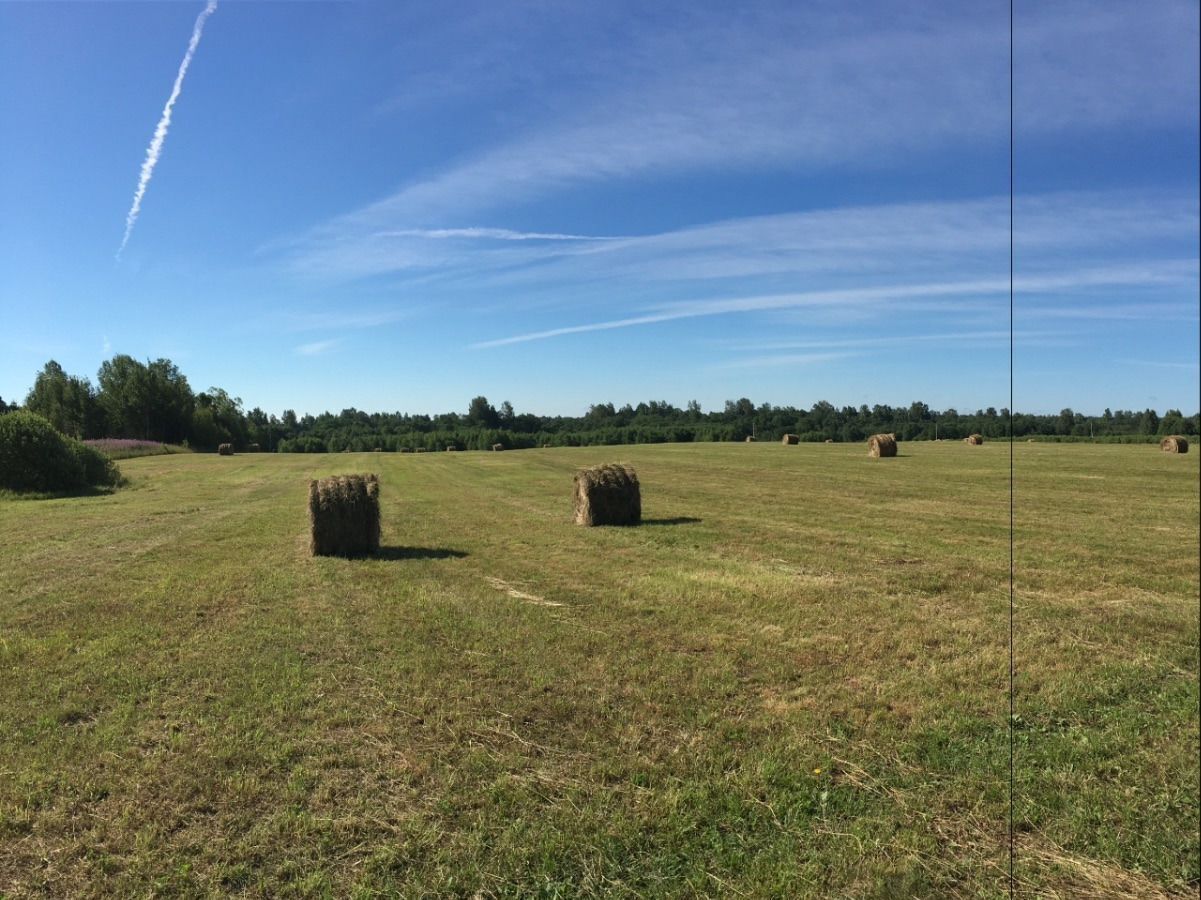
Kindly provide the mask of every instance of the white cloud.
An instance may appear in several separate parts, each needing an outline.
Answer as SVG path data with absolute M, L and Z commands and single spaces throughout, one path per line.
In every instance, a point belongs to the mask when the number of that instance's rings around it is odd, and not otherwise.
M 321 355 L 332 351 L 338 348 L 341 343 L 341 339 L 329 339 L 303 344 L 294 348 L 294 352 L 299 355 L 310 356 Z
M 733 314 L 816 307 L 853 307 L 885 317 L 904 309 L 907 300 L 925 301 L 952 298 L 958 307 L 980 298 L 1008 296 L 1010 288 L 1009 279 L 991 279 L 894 285 L 687 301 L 663 305 L 658 311 L 640 315 L 548 329 L 480 342 L 473 345 L 477 350 L 583 333 L 632 327 L 678 320 Z M 1122 286 L 1130 287 L 1180 283 L 1181 266 L 1173 261 L 1160 266 L 1152 265 L 1103 268 L 1046 274 L 1015 279 L 1014 288 L 1018 294 L 1024 294 Z
M 335 245 L 347 239 L 364 240 L 384 229 L 426 228 L 588 184 L 686 172 L 781 171 L 901 166 L 916 153 L 1004 142 L 1008 128 L 1008 49 L 1005 10 L 998 5 L 972 4 L 914 13 L 836 12 L 797 4 L 792 9 L 680 12 L 659 22 L 639 22 L 647 37 L 617 37 L 629 57 L 595 78 L 569 102 L 553 103 L 547 120 L 527 126 L 507 142 L 469 152 L 463 161 L 318 228 L 300 240 L 302 245 Z M 1082 3 L 1030 8 L 1017 21 L 1017 115 L 1023 136 L 1120 126 L 1196 123 L 1195 7 L 1183 1 L 1147 5 Z

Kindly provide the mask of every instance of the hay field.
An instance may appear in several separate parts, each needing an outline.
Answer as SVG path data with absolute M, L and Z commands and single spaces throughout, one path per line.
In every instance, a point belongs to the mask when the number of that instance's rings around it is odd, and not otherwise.
M 48 501 L 0 501 L 0 894 L 18 896 L 516 896 L 995 897 L 1004 894 L 1007 763 L 1007 444 L 901 444 L 898 459 L 870 460 L 863 445 L 680 445 L 415 455 L 169 455 L 120 463 L 132 486 L 110 496 Z M 1196 897 L 1198 873 L 1198 459 L 1143 446 L 1017 444 L 1019 885 L 1022 897 Z M 382 558 L 355 561 L 307 556 L 308 479 L 371 470 L 381 474 Z M 609 460 L 634 464 L 642 484 L 644 526 L 586 529 L 570 525 L 573 470 Z

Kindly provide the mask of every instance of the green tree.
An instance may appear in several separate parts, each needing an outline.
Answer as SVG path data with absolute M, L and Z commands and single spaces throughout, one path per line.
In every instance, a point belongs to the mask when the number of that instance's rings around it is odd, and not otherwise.
M 95 437 L 99 434 L 101 417 L 94 389 L 88 380 L 68 375 L 56 361 L 50 360 L 39 373 L 25 403 L 27 409 L 45 418 L 59 431 L 77 438 Z
M 169 359 L 160 359 L 143 364 L 129 356 L 122 354 L 102 363 L 98 376 L 99 386 L 99 404 L 106 417 L 105 430 L 108 435 L 118 437 L 138 437 L 176 444 L 186 436 L 191 426 L 195 398 L 186 378 Z
M 484 396 L 476 396 L 470 403 L 467 414 L 467 419 L 470 424 L 491 429 L 499 427 L 499 415 Z

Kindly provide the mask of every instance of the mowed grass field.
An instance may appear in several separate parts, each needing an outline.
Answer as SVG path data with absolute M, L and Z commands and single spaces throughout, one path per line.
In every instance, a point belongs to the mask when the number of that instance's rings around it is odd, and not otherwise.
M 679 445 L 411 455 L 177 455 L 122 461 L 130 486 L 111 495 L 48 501 L 0 500 L 0 892 L 8 896 L 448 896 L 997 897 L 1007 893 L 1009 447 L 902 443 L 900 458 L 871 461 L 861 445 Z M 1198 583 L 1199 459 L 1142 446 L 1016 445 L 1018 891 L 1022 897 L 1196 897 L 1199 871 Z M 384 553 L 375 560 L 314 559 L 307 556 L 307 479 L 370 470 L 381 475 Z M 610 460 L 634 464 L 643 483 L 643 527 L 583 529 L 570 524 L 571 478 L 576 467 Z

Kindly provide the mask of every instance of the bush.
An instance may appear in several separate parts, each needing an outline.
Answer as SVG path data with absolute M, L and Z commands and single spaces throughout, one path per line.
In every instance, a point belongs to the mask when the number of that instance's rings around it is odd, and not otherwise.
M 114 462 L 108 456 L 97 449 L 79 441 L 68 438 L 73 450 L 83 469 L 84 486 L 115 486 L 120 483 L 121 478 Z
M 27 412 L 16 412 L 0 417 L 0 487 L 15 491 L 52 492 L 71 491 L 91 486 L 115 486 L 119 481 L 119 475 L 114 464 L 102 454 L 59 432 L 43 417 Z

